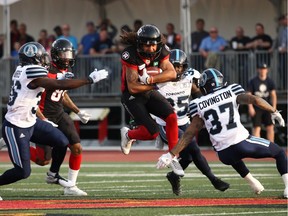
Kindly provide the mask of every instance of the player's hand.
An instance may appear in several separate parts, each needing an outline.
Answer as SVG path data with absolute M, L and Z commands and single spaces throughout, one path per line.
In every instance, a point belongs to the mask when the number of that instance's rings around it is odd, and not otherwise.
M 159 157 L 157 165 L 156 163 L 156 168 L 158 169 L 162 169 L 168 167 L 172 161 L 173 157 L 169 152 L 165 154 L 164 154 L 160 157 Z
M 285 122 L 282 116 L 278 110 L 275 111 L 275 112 L 271 114 L 271 118 L 274 125 L 275 124 L 275 120 L 277 120 L 280 126 L 284 127 L 285 126 Z
M 147 71 L 145 67 L 142 71 L 142 75 L 139 75 L 140 82 L 144 83 L 146 85 L 150 84 L 148 81 L 150 77 L 147 73 Z
M 46 118 L 42 120 L 50 124 L 54 127 L 58 127 L 58 125 L 51 121 Z
M 89 120 L 91 116 L 90 114 L 83 110 L 82 111 L 80 110 L 77 114 L 79 117 L 82 123 L 86 124 Z
M 61 73 L 57 73 L 57 80 L 61 80 L 70 79 L 74 78 L 74 74 L 71 72 L 65 72 Z
M 99 81 L 107 78 L 108 76 L 108 71 L 106 69 L 98 70 L 97 71 L 97 67 L 92 73 L 91 72 L 89 76 L 88 80 L 89 79 L 91 83 L 95 83 L 99 82 Z

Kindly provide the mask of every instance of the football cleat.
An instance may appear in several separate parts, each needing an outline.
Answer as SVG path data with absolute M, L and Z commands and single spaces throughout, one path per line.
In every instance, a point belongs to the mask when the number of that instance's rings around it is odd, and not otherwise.
M 162 140 L 160 135 L 158 135 L 155 141 L 155 145 L 156 149 L 162 150 L 164 148 L 164 144 L 163 140 Z
M 73 182 L 62 177 L 61 177 L 57 172 L 55 176 L 51 175 L 48 171 L 47 174 L 46 179 L 46 183 L 51 184 L 57 184 L 61 185 L 61 186 L 66 188 L 67 187 L 72 187 L 76 185 Z
M 0 150 L 4 148 L 6 145 L 6 144 L 3 138 L 1 138 L 0 141 Z
M 284 191 L 283 197 L 287 199 L 288 199 L 288 187 L 286 187 Z
M 258 195 L 261 194 L 262 191 L 264 191 L 264 188 L 262 184 L 255 178 L 252 178 L 254 179 L 250 182 L 252 183 L 249 183 L 250 186 L 254 192 L 254 193 Z
M 177 175 L 173 172 L 168 172 L 166 176 L 166 177 L 170 183 L 171 184 L 173 193 L 178 196 L 182 194 L 181 186 L 180 181 L 181 183 L 181 177 Z
M 215 177 L 211 182 L 213 184 L 214 188 L 218 190 L 223 191 L 227 190 L 230 186 L 229 184 L 223 181 L 219 178 Z
M 4 200 L 3 199 L 0 195 L 0 201 Z
M 64 190 L 64 195 L 67 196 L 87 196 L 87 193 L 84 191 L 80 189 L 76 186 L 72 186 L 74 187 L 65 187 Z
M 177 175 L 181 177 L 183 177 L 185 173 L 184 172 L 184 171 L 179 162 L 177 158 L 175 157 L 174 157 L 169 165 L 170 168 L 171 166 L 172 171 Z
M 129 139 L 127 136 L 127 132 L 128 134 L 129 128 L 127 127 L 123 127 L 123 129 L 122 127 L 120 131 L 121 133 L 121 151 L 126 155 L 128 155 L 130 152 L 133 142 L 137 141 L 134 139 Z

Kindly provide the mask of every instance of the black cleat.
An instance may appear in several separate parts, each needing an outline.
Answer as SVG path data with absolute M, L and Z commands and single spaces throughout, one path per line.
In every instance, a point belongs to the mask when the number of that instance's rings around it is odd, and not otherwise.
M 166 176 L 172 187 L 172 190 L 174 194 L 178 196 L 181 195 L 182 192 L 181 187 L 180 180 L 181 182 L 181 177 L 177 175 L 173 172 L 168 172 Z
M 219 178 L 215 177 L 216 178 L 211 181 L 211 182 L 215 188 L 216 189 L 222 191 L 223 191 L 227 190 L 230 186 L 231 185 L 223 181 Z

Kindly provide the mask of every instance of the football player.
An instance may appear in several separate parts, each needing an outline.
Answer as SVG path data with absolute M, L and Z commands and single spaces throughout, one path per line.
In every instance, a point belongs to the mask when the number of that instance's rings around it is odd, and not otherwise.
M 7 146 L 11 162 L 13 163 L 14 167 L 4 172 L 0 177 L 0 185 L 10 184 L 29 177 L 31 172 L 30 157 L 30 141 L 45 145 L 49 145 L 55 148 L 66 148 L 69 142 L 65 135 L 59 130 L 54 127 L 49 123 L 36 118 L 36 111 L 38 108 L 41 96 L 45 88 L 50 90 L 54 89 L 71 89 L 90 84 L 95 83 L 108 76 L 108 72 L 104 70 L 98 71 L 94 71 L 89 75 L 88 79 L 62 80 L 55 80 L 47 77 L 48 72 L 46 66 L 50 63 L 48 54 L 42 45 L 36 42 L 30 42 L 23 45 L 19 50 L 19 63 L 12 77 L 12 86 L 7 107 L 7 111 L 2 127 L 2 132 L 4 140 Z
M 122 96 L 121 100 L 123 105 L 128 112 L 139 126 L 136 128 L 131 130 L 127 127 L 121 128 L 121 149 L 124 154 L 129 154 L 132 145 L 135 140 L 153 140 L 159 135 L 159 129 L 157 124 L 150 115 L 150 113 L 163 119 L 166 123 L 166 131 L 169 148 L 172 149 L 174 145 L 176 145 L 178 138 L 178 134 L 177 117 L 172 107 L 169 103 L 155 88 L 155 83 L 166 82 L 175 79 L 177 74 L 173 66 L 169 60 L 169 48 L 165 45 L 164 37 L 156 26 L 152 25 L 144 25 L 136 32 L 131 32 L 122 36 L 122 42 L 129 45 L 122 51 Z M 163 72 L 152 77 L 147 74 L 146 69 L 149 67 L 159 67 Z M 180 169 L 180 173 L 184 172 Z
M 265 139 L 251 136 L 248 131 L 240 122 L 240 115 L 238 111 L 239 104 L 252 104 L 271 113 L 273 122 L 278 121 L 281 126 L 285 126 L 284 120 L 279 112 L 263 99 L 259 97 L 245 93 L 244 89 L 238 84 L 226 85 L 223 75 L 217 70 L 213 68 L 209 68 L 201 74 L 199 85 L 203 96 L 199 98 L 192 100 L 189 105 L 189 114 L 192 119 L 190 124 L 176 146 L 167 153 L 161 156 L 157 164 L 157 168 L 164 168 L 169 164 L 174 156 L 179 154 L 191 141 L 198 131 L 205 125 L 209 133 L 212 144 L 221 162 L 227 165 L 231 165 L 248 183 L 252 189 L 256 194 L 260 194 L 264 189 L 263 185 L 255 178 L 251 174 L 242 159 L 247 158 L 275 158 L 277 169 L 285 184 L 284 197 L 288 199 L 288 184 L 287 157 L 285 151 L 278 145 L 271 142 Z
M 187 55 L 181 49 L 171 49 L 169 60 L 173 65 L 177 73 L 177 77 L 175 80 L 170 82 L 157 84 L 158 90 L 170 103 L 173 107 L 177 115 L 178 125 L 178 137 L 180 138 L 189 125 L 188 109 L 191 93 L 196 98 L 202 95 L 197 85 L 198 80 L 200 77 L 200 73 L 196 70 L 188 67 Z M 184 171 L 188 166 L 193 161 L 196 166 L 211 182 L 215 188 L 221 191 L 224 191 L 229 188 L 229 184 L 216 177 L 212 172 L 207 162 L 206 158 L 202 155 L 199 147 L 194 138 L 185 149 L 179 153 L 179 157 L 182 159 L 179 161 Z M 168 172 L 166 176 L 172 186 L 173 193 L 177 195 L 181 195 L 181 188 L 180 183 L 181 177 L 173 172 Z M 156 121 L 160 128 L 160 136 L 157 136 L 156 143 L 167 143 L 166 132 L 166 123 L 160 118 L 156 116 Z

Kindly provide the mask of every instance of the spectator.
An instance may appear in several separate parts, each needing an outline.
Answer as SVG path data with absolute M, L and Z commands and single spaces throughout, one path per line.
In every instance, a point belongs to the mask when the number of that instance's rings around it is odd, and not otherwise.
M 224 51 L 227 46 L 227 44 L 226 40 L 222 37 L 218 35 L 218 30 L 216 27 L 212 27 L 209 32 L 209 36 L 203 39 L 200 46 L 199 50 L 202 56 L 206 59 L 205 63 L 205 67 L 208 68 L 212 67 L 218 69 L 220 69 L 220 59 L 218 53 L 222 51 Z
M 18 57 L 18 50 L 19 50 L 21 46 L 20 42 L 14 42 L 14 44 L 13 49 L 11 53 L 11 57 L 16 57 L 14 58 Z
M 270 104 L 271 104 L 274 109 L 276 109 L 277 102 L 277 98 L 274 81 L 268 77 L 268 66 L 265 62 L 257 66 L 258 75 L 251 80 L 250 80 L 248 88 L 248 92 L 253 95 L 259 96 Z M 262 110 L 256 106 L 249 104 L 248 106 L 249 110 L 249 114 L 252 118 L 253 122 L 253 130 L 252 134 L 257 137 L 261 137 L 261 125 L 264 124 L 266 131 L 266 135 L 268 140 L 274 143 L 274 126 L 272 121 L 270 112 Z
M 179 49 L 181 45 L 181 36 L 179 34 L 175 33 L 175 29 L 174 24 L 170 23 L 169 22 L 166 26 L 166 29 L 167 33 L 165 34 L 164 35 L 166 39 L 166 45 L 171 49 Z
M 18 24 L 17 20 L 11 20 L 10 25 L 10 29 L 11 45 L 11 51 L 13 51 L 14 47 L 14 43 L 17 42 L 19 42 L 20 38 L 20 34 L 18 28 Z
M 63 35 L 62 35 L 59 37 L 57 38 L 64 38 L 68 40 L 72 43 L 75 50 L 78 50 L 78 41 L 76 37 L 72 35 L 70 35 L 70 26 L 67 24 L 63 24 L 61 28 Z
M 39 33 L 39 37 L 38 42 L 39 43 L 48 51 L 50 51 L 51 45 L 51 44 L 48 37 L 48 33 L 46 29 L 42 29 Z
M 143 25 L 143 21 L 139 19 L 135 19 L 137 20 L 134 20 L 133 27 L 134 27 L 133 31 L 136 32 L 137 32 L 142 25 Z
M 85 34 L 82 38 L 78 49 L 78 53 L 81 53 L 85 55 L 89 55 L 89 51 L 92 46 L 95 42 L 99 40 L 99 35 L 96 31 L 96 29 L 94 23 L 91 21 L 86 23 L 87 34 Z
M 238 66 L 238 70 L 237 71 L 239 76 L 238 77 L 239 82 L 238 83 L 242 85 L 242 86 L 246 88 L 247 87 L 248 73 L 248 55 L 247 51 L 249 50 L 246 46 L 251 40 L 249 37 L 245 36 L 243 28 L 240 26 L 238 26 L 235 31 L 236 35 L 230 41 L 230 48 L 235 51 L 239 52 L 240 51 L 244 51 L 240 53 L 235 54 L 237 55 L 236 58 L 237 63 L 235 64 Z M 244 52 L 245 50 L 246 52 L 246 53 Z
M 276 43 L 277 43 L 278 55 L 278 67 L 279 79 L 281 83 L 278 83 L 282 86 L 287 90 L 287 58 L 288 44 L 287 40 L 288 36 L 288 14 L 284 14 L 286 15 L 282 15 L 279 19 L 279 22 L 280 26 Z
M 4 34 L 0 34 L 0 59 L 3 57 L 4 53 L 4 38 L 5 40 Z
M 117 29 L 111 22 L 109 19 L 105 19 L 100 22 L 100 24 L 96 27 L 97 33 L 98 31 L 99 35 L 102 30 L 106 30 L 108 33 L 109 38 L 113 41 L 113 40 L 117 34 L 118 30 Z
M 196 31 L 192 32 L 191 34 L 191 38 L 192 52 L 195 53 L 199 52 L 199 48 L 203 39 L 209 36 L 209 34 L 208 32 L 204 30 L 205 24 L 205 23 L 204 19 L 200 18 L 198 19 L 197 19 L 195 23 L 196 27 Z M 201 71 L 204 69 L 204 63 L 205 59 L 200 55 L 193 55 L 192 58 L 192 67 L 195 68 L 196 68 Z
M 90 49 L 90 55 L 105 54 L 111 53 L 115 52 L 115 47 L 111 39 L 108 34 L 107 30 L 104 29 L 100 31 L 99 36 L 100 37 L 99 40 L 94 43 Z
M 55 39 L 58 38 L 63 35 L 62 30 L 62 28 L 58 25 L 56 26 L 55 26 L 53 30 L 54 30 L 56 37 Z
M 20 35 L 19 40 L 21 46 L 26 43 L 30 42 L 34 42 L 35 41 L 33 37 L 28 34 L 27 33 L 27 28 L 26 24 L 22 23 L 19 26 L 19 31 Z
M 257 35 L 252 38 L 251 42 L 247 44 L 247 48 L 249 48 L 256 51 L 261 51 L 257 53 L 256 54 L 256 65 L 263 63 L 261 62 L 266 62 L 266 64 L 270 65 L 270 59 L 271 57 L 269 52 L 268 54 L 268 50 L 272 47 L 272 40 L 270 36 L 266 34 L 265 35 L 265 30 L 263 24 L 259 23 L 256 23 L 255 28 L 256 34 Z

